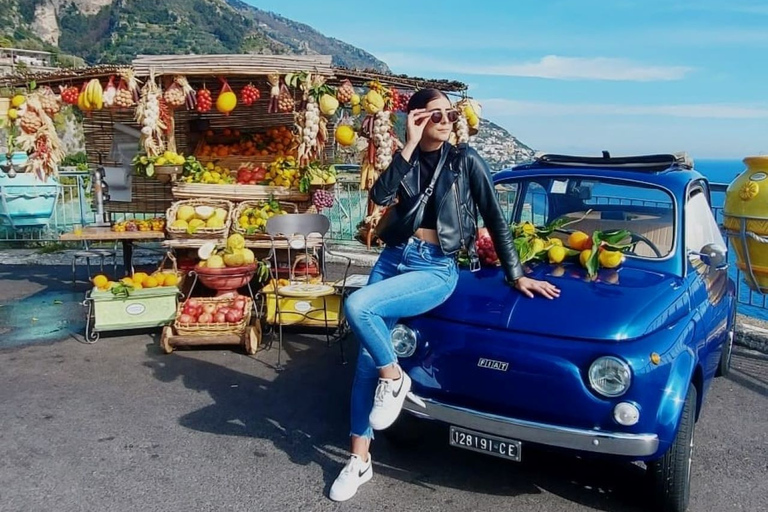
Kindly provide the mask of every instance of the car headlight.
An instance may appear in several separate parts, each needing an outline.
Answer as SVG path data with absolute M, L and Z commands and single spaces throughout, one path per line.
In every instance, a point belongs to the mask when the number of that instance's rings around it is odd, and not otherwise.
M 615 357 L 607 356 L 599 358 L 593 362 L 589 369 L 589 382 L 592 388 L 599 393 L 607 397 L 617 397 L 622 395 L 629 389 L 631 382 L 631 372 L 629 366 L 623 361 Z
M 390 337 L 396 355 L 400 358 L 406 358 L 412 356 L 415 352 L 417 345 L 417 338 L 416 333 L 414 330 L 403 324 L 396 324 L 391 332 Z

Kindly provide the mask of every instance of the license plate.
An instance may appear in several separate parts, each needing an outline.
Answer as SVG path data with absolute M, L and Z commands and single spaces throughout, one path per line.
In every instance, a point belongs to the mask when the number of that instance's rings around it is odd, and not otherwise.
M 515 440 L 507 439 L 454 426 L 450 426 L 450 433 L 449 442 L 451 446 L 455 446 L 466 449 L 515 461 L 521 461 L 521 442 Z

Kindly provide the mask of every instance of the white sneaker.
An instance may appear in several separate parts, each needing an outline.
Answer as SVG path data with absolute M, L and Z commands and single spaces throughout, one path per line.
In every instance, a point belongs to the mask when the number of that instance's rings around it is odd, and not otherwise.
M 361 485 L 371 480 L 373 475 L 372 458 L 369 453 L 368 462 L 364 462 L 358 455 L 352 455 L 349 461 L 334 482 L 330 490 L 329 496 L 331 500 L 339 502 L 348 500 L 354 496 Z
M 376 389 L 373 408 L 369 416 L 369 422 L 371 427 L 375 430 L 382 430 L 387 428 L 395 422 L 401 412 L 406 396 L 410 390 L 411 386 L 411 379 L 401 368 L 401 378 L 396 380 L 380 378 Z

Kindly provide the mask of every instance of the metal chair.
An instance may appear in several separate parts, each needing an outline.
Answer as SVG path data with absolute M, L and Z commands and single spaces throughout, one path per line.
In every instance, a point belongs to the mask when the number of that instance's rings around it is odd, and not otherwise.
M 88 282 L 92 278 L 91 274 L 90 263 L 91 258 L 95 259 L 99 258 L 99 264 L 100 272 L 104 273 L 104 266 L 105 258 L 111 257 L 113 265 L 113 278 L 117 280 L 117 247 L 112 249 L 98 248 L 90 248 L 87 240 L 83 242 L 83 249 L 74 252 L 72 259 L 72 279 L 73 287 L 76 283 L 76 265 L 78 259 L 85 260 L 87 272 Z
M 331 334 L 328 319 L 327 297 L 337 294 L 337 290 L 330 284 L 324 282 L 309 284 L 311 278 L 309 265 L 305 265 L 304 275 L 297 275 L 292 254 L 304 254 L 306 262 L 317 254 L 321 279 L 326 275 L 324 253 L 330 253 L 325 246 L 325 238 L 330 228 L 330 220 L 323 214 L 278 214 L 268 219 L 265 233 L 270 236 L 271 246 L 269 257 L 271 261 L 272 293 L 274 294 L 275 306 L 274 324 L 277 324 L 279 345 L 277 368 L 282 368 L 283 324 L 290 324 L 285 321 L 284 315 L 280 308 L 281 299 L 292 298 L 300 298 L 309 303 L 314 300 L 322 299 L 323 305 L 322 309 L 327 345 L 331 346 Z M 279 286 L 280 272 L 278 253 L 282 250 L 286 251 L 288 264 L 287 270 L 290 286 Z M 291 311 L 289 316 L 298 316 L 299 320 L 291 323 L 298 323 L 308 318 L 313 319 L 312 314 L 318 312 L 319 308 L 310 307 L 303 311 Z M 344 255 L 334 255 L 348 260 L 344 274 L 345 280 L 352 260 Z M 342 362 L 346 362 L 342 340 L 338 339 Z M 341 317 L 340 311 L 336 313 L 337 323 Z

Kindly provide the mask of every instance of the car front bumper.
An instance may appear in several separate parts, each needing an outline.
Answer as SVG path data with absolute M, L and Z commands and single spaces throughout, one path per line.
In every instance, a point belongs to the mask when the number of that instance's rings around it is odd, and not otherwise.
M 659 442 L 657 434 L 631 434 L 572 428 L 515 419 L 446 404 L 409 393 L 409 398 L 405 402 L 404 409 L 419 418 L 435 420 L 445 423 L 516 440 L 578 451 L 629 457 L 647 457 L 657 453 Z

